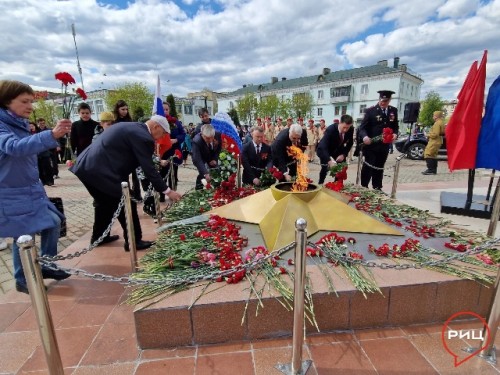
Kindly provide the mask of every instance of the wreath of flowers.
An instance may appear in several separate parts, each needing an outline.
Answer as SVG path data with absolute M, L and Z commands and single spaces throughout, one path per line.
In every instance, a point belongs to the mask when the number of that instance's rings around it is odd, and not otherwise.
M 220 186 L 223 181 L 228 181 L 231 175 L 237 174 L 238 170 L 238 164 L 236 156 L 232 153 L 224 150 L 219 153 L 219 160 L 218 167 L 210 169 L 211 186 L 216 188 Z

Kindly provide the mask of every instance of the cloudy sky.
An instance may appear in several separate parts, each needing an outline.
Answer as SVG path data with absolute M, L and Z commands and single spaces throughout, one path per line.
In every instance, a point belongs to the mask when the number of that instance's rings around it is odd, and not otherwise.
M 0 48 L 0 79 L 16 79 L 41 88 L 59 88 L 53 74 L 65 70 L 77 78 L 78 74 L 71 24 L 75 23 L 77 43 L 86 91 L 102 88 L 112 88 L 121 83 L 131 81 L 144 82 L 153 89 L 157 74 L 161 76 L 163 94 L 172 93 L 178 97 L 207 88 L 216 91 L 231 91 L 249 83 L 257 84 L 269 82 L 272 76 L 292 78 L 317 74 L 326 66 L 334 71 L 375 64 L 379 60 L 388 59 L 390 64 L 396 55 L 425 80 L 421 96 L 433 89 L 445 99 L 455 98 L 472 62 L 481 59 L 484 50 L 488 49 L 487 88 L 500 73 L 500 0 L 409 0 L 405 2 L 398 0 L 176 0 L 1 0 L 0 31 L 3 41 Z

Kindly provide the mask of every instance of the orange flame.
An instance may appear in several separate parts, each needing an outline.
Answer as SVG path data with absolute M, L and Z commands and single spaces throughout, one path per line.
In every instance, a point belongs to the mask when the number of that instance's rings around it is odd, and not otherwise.
M 301 192 L 306 191 L 308 186 L 307 176 L 308 172 L 308 156 L 303 153 L 302 149 L 294 145 L 288 147 L 288 155 L 294 158 L 297 162 L 297 176 L 295 181 L 292 187 L 292 191 L 296 191 Z

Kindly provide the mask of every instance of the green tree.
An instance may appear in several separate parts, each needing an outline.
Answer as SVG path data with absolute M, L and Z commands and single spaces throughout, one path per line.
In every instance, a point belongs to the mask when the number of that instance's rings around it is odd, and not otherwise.
M 170 94 L 166 97 L 166 101 L 169 103 L 170 111 L 170 116 L 178 118 L 177 110 L 174 96 L 171 94 Z
M 62 114 L 60 110 L 59 112 L 56 105 L 53 101 L 48 101 L 44 99 L 38 99 L 34 104 L 34 108 L 29 120 L 36 122 L 40 118 L 45 119 L 48 127 L 53 127 Z
M 421 103 L 421 109 L 419 115 L 418 121 L 422 124 L 427 127 L 432 126 L 434 122 L 433 117 L 433 111 L 442 111 L 444 106 L 444 102 L 438 93 L 434 91 L 430 91 L 425 98 Z
M 133 113 L 132 119 L 135 121 L 141 121 L 146 117 L 143 109 L 141 108 L 143 107 L 137 107 Z
M 279 105 L 279 101 L 276 95 L 270 95 L 272 96 L 268 96 L 262 97 L 260 102 L 258 106 L 257 114 L 261 117 L 263 117 L 268 116 L 272 118 L 276 118 L 278 111 Z
M 297 93 L 293 95 L 292 100 L 292 108 L 296 117 L 303 117 L 310 116 L 312 109 L 314 101 L 312 96 L 308 91 L 303 93 Z
M 247 124 L 251 124 L 252 120 L 252 116 L 253 116 L 257 109 L 258 105 L 257 99 L 253 93 L 247 93 L 243 98 L 237 101 L 236 109 L 241 117 Z
M 235 125 L 241 125 L 239 121 L 238 113 L 236 109 L 234 108 L 233 108 L 228 111 L 228 115 L 230 116 L 232 120 Z
M 130 82 L 125 83 L 117 86 L 109 92 L 106 98 L 106 105 L 111 111 L 114 107 L 115 103 L 119 100 L 124 100 L 127 104 L 132 117 L 138 119 L 141 111 L 137 112 L 140 108 L 142 110 L 142 114 L 149 117 L 152 113 L 154 95 L 144 83 Z
M 293 116 L 292 102 L 291 99 L 285 98 L 281 98 L 283 99 L 280 99 L 278 104 L 277 115 L 283 118 L 284 119 L 286 119 Z

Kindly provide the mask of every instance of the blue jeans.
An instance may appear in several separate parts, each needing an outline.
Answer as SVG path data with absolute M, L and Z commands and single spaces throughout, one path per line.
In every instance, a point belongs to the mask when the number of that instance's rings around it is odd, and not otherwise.
M 60 232 L 61 220 L 55 213 L 49 210 L 49 216 L 46 220 L 51 220 L 54 224 L 49 228 L 41 231 L 41 255 L 53 256 L 57 255 L 57 246 Z M 23 270 L 19 248 L 16 242 L 17 238 L 14 238 L 13 247 L 12 247 L 14 271 L 14 276 L 17 283 L 26 284 L 26 279 Z M 36 235 L 31 234 L 34 240 L 35 236 Z

